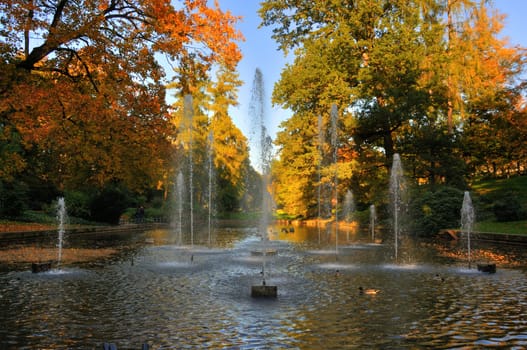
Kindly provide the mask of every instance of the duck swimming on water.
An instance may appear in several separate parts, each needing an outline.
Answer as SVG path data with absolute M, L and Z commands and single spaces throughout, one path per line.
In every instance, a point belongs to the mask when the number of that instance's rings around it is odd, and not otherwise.
M 360 294 L 375 295 L 379 293 L 381 291 L 377 289 L 364 289 L 361 285 L 359 288 L 359 292 Z

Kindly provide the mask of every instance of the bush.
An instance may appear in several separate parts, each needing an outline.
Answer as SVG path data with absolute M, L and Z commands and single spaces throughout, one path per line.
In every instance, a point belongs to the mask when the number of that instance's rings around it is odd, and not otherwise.
M 130 193 L 127 190 L 116 184 L 110 184 L 93 197 L 90 204 L 91 220 L 111 224 L 118 224 L 121 214 L 134 203 Z
M 416 198 L 411 205 L 412 231 L 417 234 L 423 236 L 435 234 L 441 229 L 446 228 L 459 227 L 460 223 L 460 212 L 463 200 L 463 192 L 455 188 L 449 187 L 441 187 L 440 189 L 423 193 Z
M 493 211 L 497 221 L 500 222 L 518 221 L 526 218 L 526 214 L 516 194 L 512 193 L 505 193 L 503 198 L 497 199 L 494 203 L 493 207 Z
M 90 205 L 91 200 L 91 196 L 87 193 L 79 191 L 68 191 L 64 194 L 66 206 L 68 216 L 80 218 L 88 220 L 91 218 Z
M 18 216 L 22 214 L 27 207 L 28 199 L 28 188 L 24 182 L 0 182 L 0 216 L 7 218 L 13 218 Z

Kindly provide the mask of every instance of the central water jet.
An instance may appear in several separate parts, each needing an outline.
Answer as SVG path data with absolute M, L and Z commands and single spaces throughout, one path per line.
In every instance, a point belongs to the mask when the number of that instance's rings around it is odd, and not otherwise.
M 467 237 L 467 252 L 468 268 L 471 269 L 471 235 L 475 219 L 475 215 L 474 210 L 469 192 L 465 191 L 462 205 L 461 214 L 461 230 Z
M 268 251 L 268 229 L 272 208 L 272 198 L 269 192 L 270 178 L 270 168 L 272 157 L 272 138 L 268 136 L 265 121 L 264 103 L 265 99 L 263 77 L 262 72 L 258 69 L 256 69 L 253 85 L 252 92 L 250 109 L 253 120 L 253 126 L 257 127 L 256 134 L 258 141 L 256 145 L 259 151 L 259 163 L 262 180 L 262 201 L 261 214 L 259 226 L 259 233 L 261 237 L 262 253 L 262 285 L 253 285 L 251 289 L 251 295 L 254 297 L 277 297 L 277 286 L 268 286 L 266 283 L 266 277 L 268 273 L 266 269 L 266 261 L 268 255 L 274 255 L 274 252 Z
M 390 177 L 390 185 L 389 192 L 390 190 L 393 219 L 394 244 L 395 256 L 395 261 L 398 261 L 398 248 L 401 231 L 401 218 L 403 202 L 403 196 L 405 189 L 405 185 L 403 175 L 403 171 L 399 154 L 395 153 L 393 156 L 393 162 Z

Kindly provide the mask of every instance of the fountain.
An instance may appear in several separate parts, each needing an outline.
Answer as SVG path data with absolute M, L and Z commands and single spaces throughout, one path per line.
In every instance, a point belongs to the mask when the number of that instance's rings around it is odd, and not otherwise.
M 65 200 L 63 196 L 58 199 L 57 208 L 58 233 L 58 250 L 57 267 L 61 267 L 60 266 L 62 259 L 62 249 L 64 237 L 65 230 L 64 226 L 67 218 L 67 213 L 66 209 Z
M 67 213 L 66 208 L 65 201 L 64 197 L 60 197 L 57 202 L 56 213 L 57 222 L 58 226 L 57 231 L 58 235 L 57 248 L 57 268 L 59 268 L 61 264 L 62 260 L 62 250 L 64 238 L 65 230 L 65 224 L 67 220 Z M 31 269 L 33 273 L 45 272 L 51 269 L 52 263 L 50 262 L 41 262 L 37 263 L 32 263 Z
M 271 210 L 271 196 L 268 190 L 270 182 L 270 168 L 272 156 L 272 141 L 267 132 L 264 119 L 265 115 L 264 110 L 264 86 L 262 72 L 256 68 L 253 84 L 250 109 L 253 120 L 253 124 L 257 129 L 255 133 L 258 137 L 257 145 L 259 152 L 259 162 L 262 179 L 262 204 L 260 221 L 259 226 L 259 233 L 261 237 L 262 252 L 262 268 L 261 272 L 262 278 L 262 285 L 253 285 L 251 288 L 251 297 L 277 297 L 277 286 L 270 286 L 266 284 L 266 277 L 268 273 L 266 269 L 266 261 L 268 255 L 273 255 L 276 253 L 268 249 L 268 228 L 270 220 Z
M 398 244 L 401 232 L 401 217 L 403 202 L 403 198 L 405 186 L 403 175 L 403 171 L 399 154 L 395 153 L 393 156 L 393 162 L 391 170 L 390 179 L 390 185 L 389 189 L 391 197 L 392 210 L 393 216 L 393 227 L 395 247 L 395 261 L 399 260 L 398 259 Z
M 376 215 L 376 209 L 374 204 L 371 204 L 369 208 L 370 221 L 369 222 L 369 227 L 371 235 L 372 242 L 376 243 L 375 242 L 375 233 Z
M 331 121 L 331 144 L 333 148 L 333 164 L 334 168 L 333 187 L 334 196 L 333 203 L 334 201 L 335 223 L 335 256 L 338 260 L 338 166 L 337 162 L 338 150 L 338 109 L 336 104 L 332 104 L 330 115 Z
M 461 232 L 466 235 L 467 239 L 467 254 L 468 268 L 470 269 L 472 265 L 471 246 L 471 235 L 473 231 L 473 226 L 475 222 L 475 214 L 471 198 L 469 192 L 465 190 L 461 211 Z M 477 264 L 477 269 L 480 271 L 490 273 L 496 273 L 496 264 Z
M 346 231 L 347 235 L 347 241 L 351 240 L 350 239 L 349 235 L 350 231 L 350 223 L 353 223 L 354 220 L 355 204 L 353 193 L 350 189 L 346 193 L 344 201 L 344 213 L 343 213 L 347 223 L 348 223 Z
M 193 246 L 194 242 L 194 229 L 193 206 L 193 198 L 194 194 L 193 179 L 193 112 L 193 99 L 191 95 L 185 95 L 184 100 L 184 119 L 187 124 L 188 138 L 188 142 L 189 174 L 189 181 L 190 203 L 189 202 L 190 210 L 190 225 L 191 247 Z
M 214 150 L 213 147 L 214 137 L 212 132 L 210 130 L 208 138 L 207 150 L 208 162 L 208 242 L 209 246 L 211 245 L 212 227 L 212 219 L 213 209 L 212 205 L 213 189 L 213 160 L 214 162 L 213 155 Z
M 317 163 L 318 180 L 317 193 L 318 197 L 317 201 L 318 205 L 317 228 L 318 234 L 318 243 L 321 244 L 321 229 L 320 222 L 322 217 L 321 214 L 321 189 L 322 191 L 321 175 L 322 161 L 323 157 L 322 150 L 322 146 L 324 142 L 323 127 L 322 115 L 318 114 L 318 153 L 319 159 Z
M 177 242 L 178 246 L 182 244 L 182 221 L 183 217 L 184 185 L 184 177 L 182 173 L 183 172 L 179 172 L 177 176 L 176 183 L 176 200 L 178 217 L 176 221 Z
M 461 230 L 467 237 L 467 255 L 468 267 L 471 268 L 471 234 L 473 227 L 475 216 L 473 207 L 470 195 L 468 191 L 465 191 L 461 210 Z

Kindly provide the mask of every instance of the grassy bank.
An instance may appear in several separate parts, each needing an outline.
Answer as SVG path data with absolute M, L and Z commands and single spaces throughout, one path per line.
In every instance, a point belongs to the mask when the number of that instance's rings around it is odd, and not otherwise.
M 487 232 L 511 234 L 527 235 L 527 176 L 515 176 L 515 177 L 499 179 L 488 179 L 477 181 L 472 185 L 472 189 L 477 198 L 477 207 L 476 216 L 477 220 L 474 230 L 481 232 Z M 515 217 L 515 220 L 503 220 L 508 216 Z
M 474 228 L 475 231 L 480 232 L 487 232 L 508 234 L 523 235 L 527 235 L 527 221 L 502 222 L 482 221 L 484 222 L 477 222 Z

